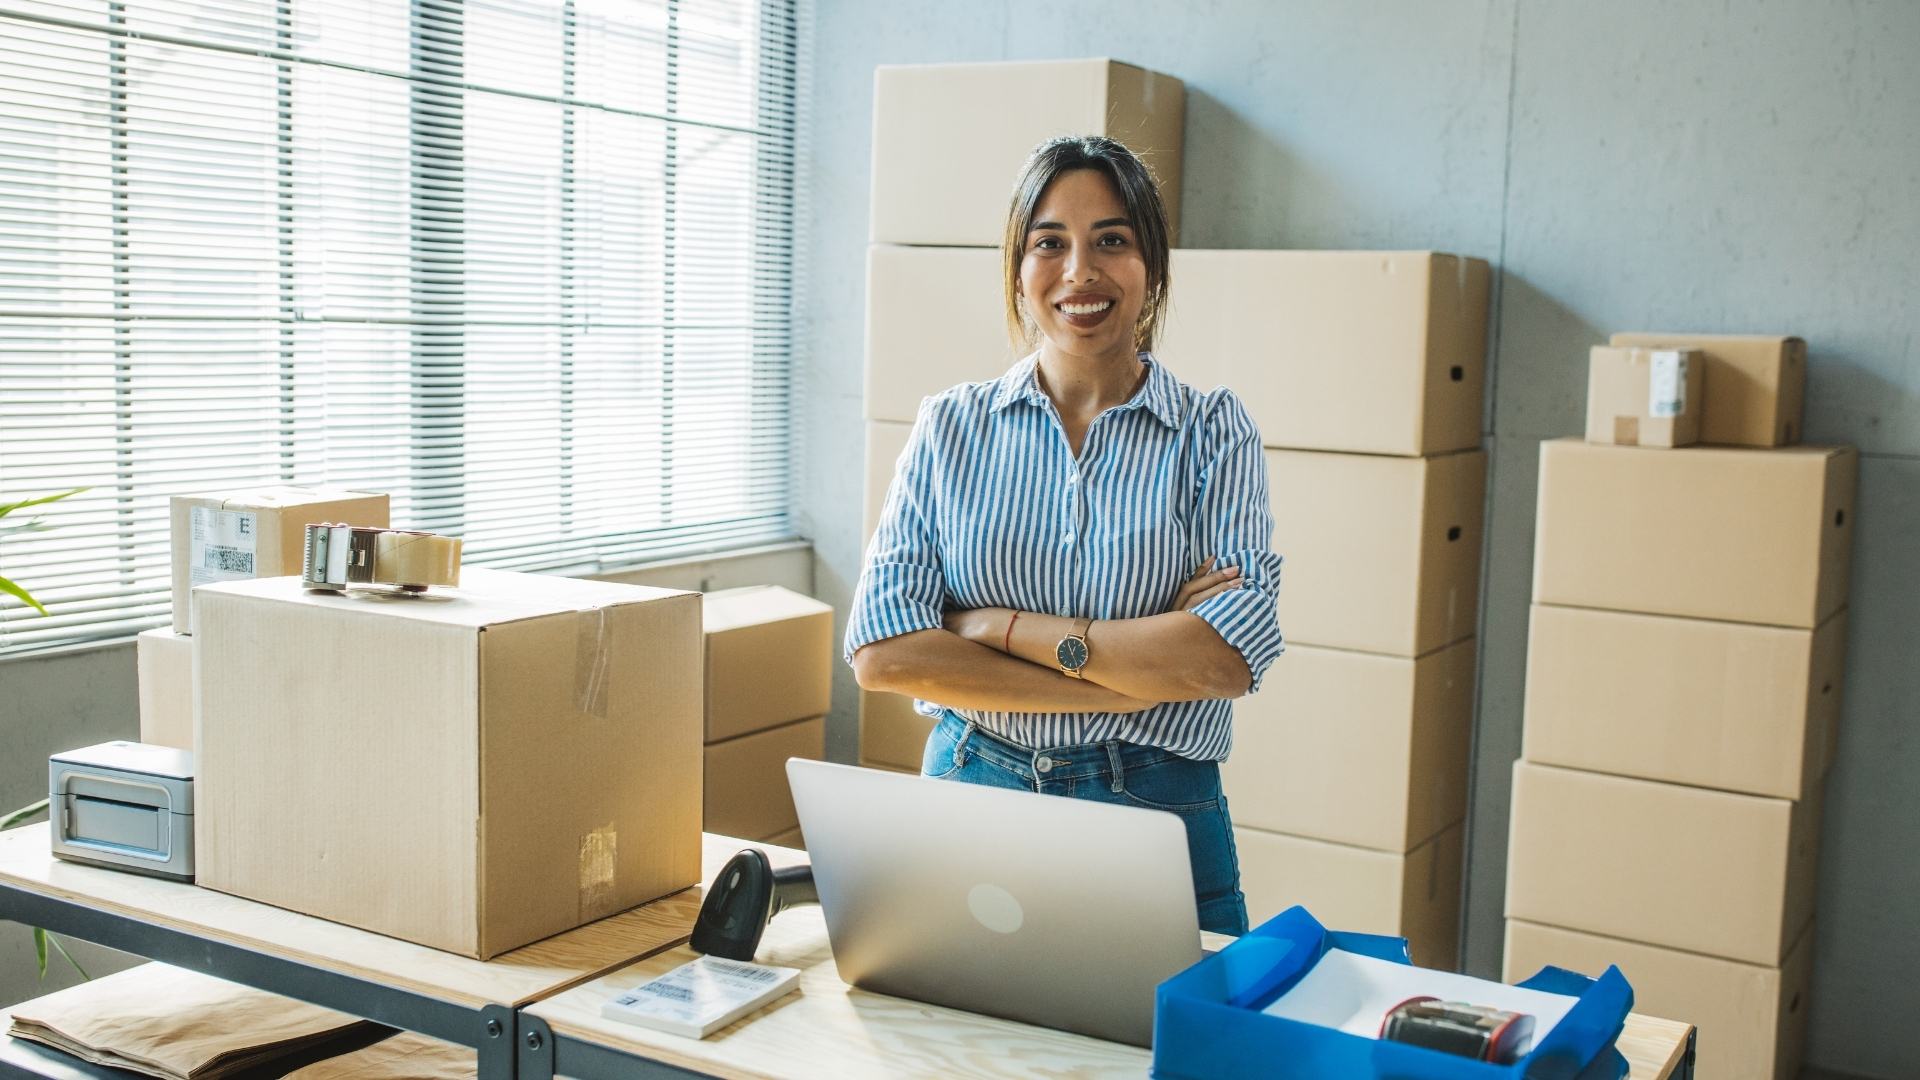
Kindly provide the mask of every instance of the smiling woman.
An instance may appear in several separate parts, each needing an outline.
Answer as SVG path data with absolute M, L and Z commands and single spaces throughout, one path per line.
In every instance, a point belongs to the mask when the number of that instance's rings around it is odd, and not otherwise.
M 1203 393 L 1181 383 L 1150 348 L 1167 302 L 1169 229 L 1152 175 L 1129 149 L 1107 138 L 1069 137 L 1046 142 L 1027 160 L 1009 208 L 1004 257 L 1008 326 L 1027 357 L 995 381 L 960 385 L 924 401 L 890 487 L 856 593 L 844 648 L 862 686 L 914 695 L 924 712 L 942 717 L 923 754 L 926 775 L 1173 811 L 1186 823 L 1199 919 L 1204 929 L 1238 934 L 1246 924 L 1230 821 L 1217 770 L 1230 748 L 1231 699 L 1252 691 L 1282 647 L 1272 596 L 1279 577 L 1259 434 L 1238 400 L 1225 388 Z

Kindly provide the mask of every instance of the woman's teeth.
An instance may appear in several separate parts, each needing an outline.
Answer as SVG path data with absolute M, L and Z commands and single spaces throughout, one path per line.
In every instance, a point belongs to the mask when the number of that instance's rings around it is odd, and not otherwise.
M 1111 300 L 1094 303 L 1078 304 L 1061 304 L 1056 306 L 1064 313 L 1070 315 L 1088 315 L 1098 313 L 1107 310 L 1112 304 Z

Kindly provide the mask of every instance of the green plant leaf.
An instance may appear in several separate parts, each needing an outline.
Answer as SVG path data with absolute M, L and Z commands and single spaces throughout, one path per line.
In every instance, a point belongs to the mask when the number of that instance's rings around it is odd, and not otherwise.
M 0 830 L 10 828 L 31 818 L 48 809 L 49 805 L 49 799 L 43 799 L 27 806 L 11 812 L 0 818 Z
M 47 932 L 43 929 L 35 927 L 33 931 L 39 978 L 44 979 L 48 965 L 48 939 Z
M 48 504 L 88 490 L 83 487 L 52 495 L 29 499 L 0 505 L 0 518 L 16 510 L 32 506 Z
M 48 613 L 45 607 L 41 604 L 24 589 L 4 577 L 0 577 L 0 593 L 4 593 L 14 596 L 33 608 L 44 616 Z
M 91 981 L 91 976 L 70 954 L 58 936 L 47 934 L 48 939 L 54 948 L 80 976 L 85 981 Z

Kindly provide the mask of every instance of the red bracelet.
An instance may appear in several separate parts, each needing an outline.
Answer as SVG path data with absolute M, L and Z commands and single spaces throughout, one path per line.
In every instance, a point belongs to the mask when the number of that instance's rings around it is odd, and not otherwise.
M 1003 653 L 1011 655 L 1011 637 L 1015 623 L 1020 613 L 1017 609 L 1012 612 L 1003 642 Z

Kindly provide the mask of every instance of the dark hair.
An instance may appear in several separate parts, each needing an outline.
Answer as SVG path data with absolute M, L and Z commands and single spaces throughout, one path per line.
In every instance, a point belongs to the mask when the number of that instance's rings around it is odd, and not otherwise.
M 1020 273 L 1028 232 L 1045 189 L 1061 174 L 1081 169 L 1095 170 L 1111 180 L 1131 220 L 1139 248 L 1145 261 L 1147 293 L 1133 336 L 1137 350 L 1150 350 L 1165 313 L 1169 287 L 1170 228 L 1158 185 L 1146 164 L 1121 142 L 1101 136 L 1061 136 L 1044 141 L 1031 153 L 1022 168 L 1012 194 L 1003 242 L 1003 278 L 1008 331 L 1018 353 L 1032 344 L 1032 334 L 1021 312 Z

